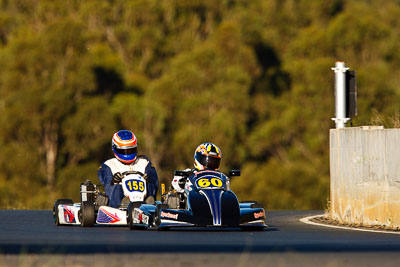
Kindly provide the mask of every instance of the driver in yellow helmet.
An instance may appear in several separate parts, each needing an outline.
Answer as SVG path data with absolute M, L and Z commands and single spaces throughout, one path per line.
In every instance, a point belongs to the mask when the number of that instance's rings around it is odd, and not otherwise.
M 191 175 L 199 171 L 208 170 L 218 170 L 219 168 L 222 156 L 222 153 L 218 146 L 212 143 L 206 142 L 199 145 L 196 149 L 194 153 L 194 168 L 192 169 L 188 168 L 183 171 Z M 178 197 L 181 204 L 171 204 L 171 206 L 178 208 L 179 205 L 182 209 L 182 204 L 185 198 L 184 194 L 184 190 L 187 178 L 186 176 L 175 175 L 172 180 L 171 184 L 176 193 L 176 197 Z M 172 195 L 169 195 L 169 201 L 172 202 Z

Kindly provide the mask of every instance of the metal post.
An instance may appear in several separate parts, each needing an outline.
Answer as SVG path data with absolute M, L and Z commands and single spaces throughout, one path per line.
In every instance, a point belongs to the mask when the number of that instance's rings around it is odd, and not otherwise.
M 332 118 L 336 124 L 336 128 L 344 128 L 346 123 L 351 118 L 346 118 L 346 71 L 350 68 L 345 67 L 345 63 L 340 61 L 336 61 L 335 67 L 331 68 L 335 73 L 335 114 L 336 118 Z

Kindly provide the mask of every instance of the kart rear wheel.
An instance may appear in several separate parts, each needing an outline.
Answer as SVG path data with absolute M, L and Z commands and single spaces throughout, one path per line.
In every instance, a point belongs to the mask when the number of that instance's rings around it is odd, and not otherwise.
M 130 230 L 144 230 L 148 229 L 144 226 L 138 226 L 133 224 L 133 216 L 134 210 L 135 208 L 139 208 L 141 205 L 145 203 L 145 202 L 140 201 L 138 202 L 131 202 L 128 204 L 127 211 L 127 222 Z
M 241 229 L 243 231 L 248 231 L 255 232 L 264 231 L 266 227 L 262 226 L 242 226 Z
M 90 201 L 84 201 L 81 203 L 81 207 L 79 213 L 79 218 L 82 227 L 91 227 L 94 225 L 95 221 L 95 204 Z
M 252 203 L 250 206 L 250 208 L 264 208 L 263 204 L 260 203 L 256 201 L 243 201 L 239 203 Z
M 156 227 L 157 225 L 157 230 L 169 230 L 169 228 L 167 227 L 160 227 L 161 222 L 160 217 L 161 209 L 167 209 L 169 208 L 168 204 L 157 204 L 156 207 L 155 212 L 155 216 L 154 220 Z
M 59 215 L 58 217 L 59 211 L 58 206 L 61 205 L 73 205 L 74 203 L 72 199 L 59 199 L 55 201 L 53 207 L 53 217 L 56 225 L 59 226 L 60 224 L 59 219 Z

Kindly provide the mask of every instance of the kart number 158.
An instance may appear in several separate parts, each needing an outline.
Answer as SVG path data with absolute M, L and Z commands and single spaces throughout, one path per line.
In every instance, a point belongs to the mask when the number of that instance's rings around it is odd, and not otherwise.
M 144 182 L 143 182 L 139 180 L 135 180 L 131 179 L 133 180 L 127 180 L 125 183 L 127 188 L 129 192 L 138 191 L 143 192 L 144 190 Z

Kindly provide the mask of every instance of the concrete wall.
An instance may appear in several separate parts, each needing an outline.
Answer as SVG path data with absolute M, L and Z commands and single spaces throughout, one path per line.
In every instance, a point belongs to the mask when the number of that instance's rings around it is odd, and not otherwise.
M 383 127 L 356 127 L 354 128 L 330 129 L 330 173 L 331 177 L 330 192 L 330 217 L 342 222 L 367 225 L 382 225 L 394 228 L 400 227 L 400 129 L 383 129 Z

